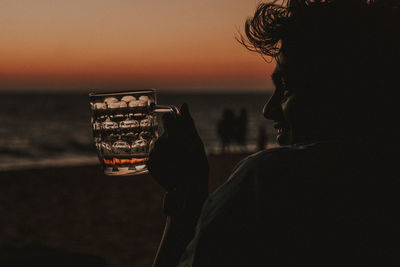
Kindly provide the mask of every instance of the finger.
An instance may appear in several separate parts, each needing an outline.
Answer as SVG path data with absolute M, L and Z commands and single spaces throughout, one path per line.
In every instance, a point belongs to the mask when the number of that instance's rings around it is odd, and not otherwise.
M 189 128 L 194 128 L 195 130 L 194 122 L 190 113 L 189 108 L 187 103 L 183 103 L 185 104 L 182 104 L 180 111 L 183 123 Z
M 185 104 L 182 104 L 180 111 L 182 118 L 182 120 L 184 124 L 189 131 L 198 135 L 195 124 L 189 110 L 188 104 L 187 103 L 183 103 Z
M 174 123 L 173 122 L 175 118 L 174 117 L 171 113 L 167 113 L 162 116 L 162 120 L 164 129 L 165 132 L 169 132 L 171 128 L 172 128 Z
M 175 177 L 172 175 L 173 171 L 169 163 L 166 159 L 166 155 L 170 154 L 171 149 L 168 142 L 168 138 L 164 133 L 156 142 L 154 148 L 150 152 L 149 159 L 147 163 L 148 170 L 155 180 L 163 187 L 167 190 L 170 190 L 174 188 L 176 184 Z
M 161 149 L 161 152 L 163 148 L 165 145 L 166 135 L 165 133 L 159 137 L 155 142 L 154 146 L 151 150 L 149 154 L 149 159 L 147 163 L 147 166 L 151 174 L 153 172 L 153 166 L 155 166 L 160 162 L 161 156 L 162 155 L 160 151 Z M 155 170 L 154 172 L 156 172 L 156 167 Z
M 180 113 L 183 119 L 184 118 L 186 120 L 192 120 L 191 114 L 190 114 L 188 105 L 185 101 L 185 103 L 183 103 L 180 109 Z

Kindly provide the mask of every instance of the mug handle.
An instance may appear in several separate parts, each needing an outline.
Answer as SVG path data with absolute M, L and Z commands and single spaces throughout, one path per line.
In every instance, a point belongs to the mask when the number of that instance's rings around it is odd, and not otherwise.
M 153 112 L 160 113 L 165 113 L 169 112 L 175 115 L 179 115 L 180 113 L 178 108 L 172 105 L 155 105 L 153 111 Z

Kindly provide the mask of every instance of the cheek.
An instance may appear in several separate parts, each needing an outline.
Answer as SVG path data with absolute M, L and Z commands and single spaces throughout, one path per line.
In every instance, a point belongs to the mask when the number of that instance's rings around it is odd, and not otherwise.
M 294 96 L 289 96 L 286 101 L 282 102 L 281 105 L 282 111 L 286 122 L 289 123 L 290 126 L 292 126 L 295 116 L 296 107 L 295 98 Z
M 306 133 L 314 131 L 316 128 L 320 127 L 320 122 L 315 119 L 321 117 L 321 110 L 307 100 L 297 96 L 295 97 L 291 97 L 286 100 L 282 105 L 283 112 L 286 120 L 290 127 L 292 135 L 303 135 Z

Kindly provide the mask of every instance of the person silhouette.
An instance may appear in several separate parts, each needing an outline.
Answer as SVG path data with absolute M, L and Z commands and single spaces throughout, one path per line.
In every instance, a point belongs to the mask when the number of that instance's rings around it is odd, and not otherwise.
M 224 153 L 228 150 L 229 151 L 231 143 L 232 143 L 234 137 L 235 127 L 235 116 L 234 112 L 230 109 L 227 108 L 223 110 L 222 117 L 219 121 L 217 125 L 217 133 L 219 137 L 221 144 L 221 152 Z
M 178 115 L 164 115 L 165 132 L 157 141 L 150 155 L 148 165 L 151 176 L 165 188 L 164 211 L 167 217 L 165 228 L 153 266 L 344 266 L 400 266 L 398 254 L 400 250 L 400 216 L 397 211 L 400 203 L 397 160 L 393 153 L 399 151 L 399 131 L 396 127 L 398 99 L 394 95 L 398 88 L 398 74 L 400 58 L 400 42 L 398 32 L 400 21 L 400 6 L 398 0 L 306 0 L 270 1 L 258 5 L 253 17 L 246 21 L 244 34 L 237 39 L 248 49 L 270 58 L 276 63 L 272 78 L 276 89 L 262 110 L 264 117 L 273 121 L 280 147 L 260 151 L 242 160 L 225 183 L 210 195 L 208 189 L 208 163 L 203 144 L 198 134 L 187 105 L 183 104 Z
M 243 108 L 241 108 L 239 116 L 236 118 L 235 129 L 234 135 L 236 143 L 237 143 L 240 149 L 246 151 L 247 141 L 248 116 L 247 109 Z

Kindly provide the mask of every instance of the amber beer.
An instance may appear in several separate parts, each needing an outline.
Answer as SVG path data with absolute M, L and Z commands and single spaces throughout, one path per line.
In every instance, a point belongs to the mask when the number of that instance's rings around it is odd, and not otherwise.
M 157 105 L 156 93 L 154 89 L 140 90 L 110 93 L 90 93 L 89 95 L 92 114 L 91 120 L 95 145 L 97 149 L 98 154 L 101 165 L 106 175 L 131 175 L 142 174 L 148 172 L 146 163 L 147 163 L 149 154 L 154 145 L 155 140 L 158 138 L 158 123 L 157 114 L 165 112 L 177 112 L 176 108 L 172 106 L 163 106 Z

